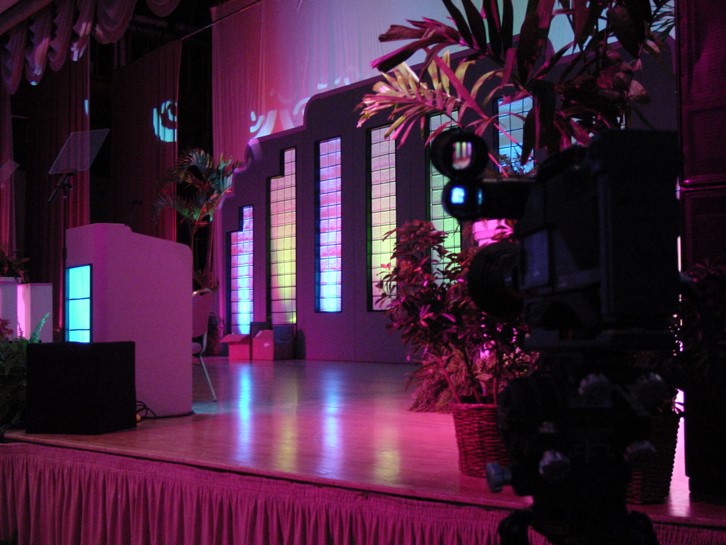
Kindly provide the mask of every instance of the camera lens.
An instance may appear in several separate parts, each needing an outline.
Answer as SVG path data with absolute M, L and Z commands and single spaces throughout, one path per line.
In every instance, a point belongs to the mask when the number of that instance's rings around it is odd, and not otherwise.
M 430 158 L 435 168 L 443 175 L 451 179 L 462 180 L 467 179 L 471 180 L 482 177 L 489 160 L 488 153 L 488 147 L 482 138 L 470 132 L 465 131 L 459 128 L 454 128 L 444 131 L 433 140 L 430 150 Z

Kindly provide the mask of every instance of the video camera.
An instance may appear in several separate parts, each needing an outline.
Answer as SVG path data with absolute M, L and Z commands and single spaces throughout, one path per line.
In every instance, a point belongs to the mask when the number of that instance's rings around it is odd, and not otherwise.
M 493 492 L 510 483 L 517 494 L 533 496 L 533 506 L 508 516 L 499 527 L 503 544 L 528 544 L 526 527 L 530 525 L 555 544 L 657 544 L 657 539 L 647 516 L 626 510 L 626 491 L 631 469 L 654 455 L 648 436 L 653 410 L 667 395 L 661 377 L 633 369 L 633 352 L 673 348 L 673 339 L 668 327 L 676 308 L 678 294 L 676 177 L 680 168 L 680 154 L 675 133 L 659 131 L 609 130 L 596 136 L 588 147 L 572 147 L 540 164 L 535 178 L 512 180 L 484 179 L 489 153 L 483 139 L 459 128 L 442 132 L 431 144 L 431 162 L 449 180 L 441 196 L 447 213 L 461 221 L 502 218 L 516 219 L 512 240 L 484 246 L 472 260 L 468 280 L 469 293 L 483 311 L 505 318 L 521 314 L 529 330 L 524 347 L 540 353 L 537 369 L 530 376 L 512 381 L 499 398 L 499 427 L 510 454 L 510 467 L 489 466 L 487 478 Z

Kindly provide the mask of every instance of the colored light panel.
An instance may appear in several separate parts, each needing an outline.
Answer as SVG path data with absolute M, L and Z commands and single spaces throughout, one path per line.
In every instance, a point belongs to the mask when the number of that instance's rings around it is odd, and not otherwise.
M 283 175 L 270 178 L 270 230 L 269 237 L 270 259 L 269 298 L 272 324 L 296 324 L 296 157 L 294 148 L 283 150 Z
M 515 142 L 500 132 L 498 134 L 498 152 L 500 156 L 506 157 L 509 163 L 516 172 L 521 173 L 526 173 L 534 168 L 534 162 L 531 158 L 524 166 L 521 162 L 521 153 L 522 149 L 521 144 L 524 132 L 524 120 L 527 114 L 532 107 L 532 101 L 530 97 L 521 99 L 504 104 L 502 99 L 498 100 L 499 120 L 500 126 L 511 135 Z
M 370 291 L 369 308 L 376 310 L 383 310 L 391 301 L 379 302 L 381 291 L 377 286 L 381 275 L 385 270 L 383 265 L 390 264 L 396 238 L 392 236 L 384 240 L 385 234 L 396 228 L 396 142 L 385 138 L 386 126 L 369 131 L 369 155 L 370 159 L 369 170 L 370 209 L 369 226 L 369 279 Z
M 339 137 L 319 142 L 318 201 L 317 255 L 317 312 L 338 312 L 342 310 L 342 274 L 341 251 L 342 246 L 341 211 L 341 139 Z
M 429 163 L 428 171 L 429 175 L 428 183 L 429 187 L 429 219 L 433 224 L 437 230 L 445 232 L 449 234 L 444 243 L 444 247 L 451 252 L 459 252 L 461 247 L 460 243 L 459 228 L 458 221 L 446 213 L 442 204 L 442 191 L 448 180 L 446 177 L 441 174 Z M 442 125 L 448 118 L 439 114 L 438 116 L 430 116 L 428 119 L 429 134 Z
M 91 264 L 66 268 L 66 298 L 65 302 L 66 314 L 66 340 L 72 342 L 80 342 L 87 343 L 91 342 L 91 293 Z
M 230 272 L 231 332 L 241 334 L 249 334 L 253 315 L 253 206 L 243 206 L 240 210 L 240 230 L 230 233 Z

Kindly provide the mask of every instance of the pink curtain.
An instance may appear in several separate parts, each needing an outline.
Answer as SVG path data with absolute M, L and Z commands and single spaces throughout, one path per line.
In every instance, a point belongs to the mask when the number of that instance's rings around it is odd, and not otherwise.
M 496 545 L 496 524 L 504 515 L 505 511 L 431 503 L 392 496 L 230 473 L 209 471 L 186 466 L 83 452 L 28 445 L 0 445 L 0 540 L 17 532 L 19 545 L 47 543 L 123 545 L 129 544 L 202 545 L 298 545 L 352 543 L 359 545 L 473 545 Z
M 136 232 L 176 241 L 176 224 L 174 211 L 167 211 L 157 220 L 153 207 L 161 181 L 177 161 L 176 127 L 179 71 L 181 54 L 181 42 L 173 42 L 116 71 L 113 77 L 112 109 L 113 113 L 112 158 L 113 190 L 116 222 L 128 224 Z
M 27 444 L 0 444 L 0 541 L 17 535 L 19 545 L 41 544 L 170 545 L 297 545 L 353 543 L 357 545 L 498 545 L 497 526 L 508 510 L 433 501 L 426 501 L 374 491 L 363 491 L 343 486 L 329 486 L 227 471 L 207 470 L 186 465 Z M 660 545 L 712 545 L 724 542 L 726 531 L 722 528 L 656 523 L 655 527 Z M 543 545 L 547 543 L 540 535 L 529 532 L 531 545 Z
M 365 2 L 342 2 L 338 0 L 303 0 L 292 2 L 288 0 L 232 0 L 211 9 L 213 22 L 212 62 L 213 76 L 213 119 L 215 152 L 242 158 L 248 140 L 302 125 L 305 105 L 313 95 L 378 75 L 370 64 L 372 60 L 395 48 L 398 44 L 381 44 L 377 37 L 393 23 L 403 24 L 408 19 L 419 19 L 423 16 L 445 20 L 449 15 L 441 0 L 400 0 L 393 2 L 386 0 L 369 0 Z

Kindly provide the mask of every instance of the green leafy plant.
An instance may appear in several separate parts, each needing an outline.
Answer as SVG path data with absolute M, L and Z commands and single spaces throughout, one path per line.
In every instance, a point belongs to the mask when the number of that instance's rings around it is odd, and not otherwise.
M 194 278 L 199 287 L 216 288 L 216 281 L 213 270 L 213 231 L 208 227 L 212 224 L 219 205 L 231 187 L 233 173 L 239 167 L 240 163 L 222 156 L 215 162 L 210 154 L 200 148 L 191 148 L 181 153 L 174 168 L 169 171 L 160 189 L 155 205 L 157 213 L 169 208 L 175 210 L 183 224 L 188 227 L 189 241 L 195 261 Z M 197 268 L 196 263 L 201 262 L 197 255 L 197 246 L 200 241 L 204 243 L 205 255 L 202 266 Z
M 691 281 L 681 300 L 678 311 L 674 317 L 673 326 L 675 345 L 671 356 L 662 362 L 659 370 L 675 387 L 687 391 L 695 388 L 702 389 L 713 389 L 714 393 L 718 392 L 723 380 L 721 370 L 726 362 L 726 265 L 717 260 L 707 259 L 691 267 L 686 274 Z
M 359 125 L 377 114 L 385 113 L 392 122 L 388 135 L 404 140 L 416 125 L 423 129 L 428 116 L 441 113 L 448 119 L 429 136 L 429 141 L 453 124 L 482 135 L 491 127 L 521 147 L 521 164 L 525 163 L 535 150 L 542 149 L 551 154 L 570 146 L 574 142 L 586 145 L 592 135 L 606 128 L 619 128 L 632 113 L 639 115 L 638 105 L 649 102 L 648 92 L 636 76 L 642 66 L 641 57 L 646 54 L 658 56 L 665 48 L 665 39 L 673 25 L 672 0 L 635 0 L 529 0 L 518 36 L 514 34 L 512 0 L 497 2 L 483 1 L 480 9 L 470 0 L 462 0 L 463 12 L 450 0 L 443 0 L 454 26 L 430 19 L 410 21 L 410 26 L 393 25 L 378 38 L 381 42 L 404 41 L 410 42 L 371 63 L 383 72 L 384 80 L 375 84 L 373 93 L 363 96 Z M 522 141 L 518 141 L 499 124 L 498 115 L 487 106 L 500 97 L 507 103 L 526 98 L 532 98 L 532 108 L 525 117 Z M 571 29 L 572 41 L 557 51 L 549 51 L 549 36 L 554 18 L 565 18 Z M 415 74 L 405 62 L 418 50 L 427 54 L 420 74 Z M 448 51 L 450 47 L 464 48 L 467 55 L 455 66 Z
M 37 324 L 29 338 L 22 337 L 12 338 L 12 331 L 8 326 L 8 320 L 0 319 L 0 426 L 11 425 L 23 420 L 26 408 L 26 377 L 27 371 L 26 362 L 27 344 L 40 342 L 40 333 L 49 315 L 47 313 Z
M 26 263 L 30 260 L 27 258 L 19 258 L 11 256 L 2 249 L 0 249 L 0 276 L 5 277 L 13 277 L 19 282 L 23 283 L 27 282 L 27 276 Z
M 496 403 L 498 394 L 508 381 L 527 372 L 536 356 L 524 352 L 521 347 L 525 331 L 524 325 L 519 319 L 499 320 L 478 309 L 467 292 L 466 276 L 471 259 L 477 248 L 456 252 L 448 251 L 444 245 L 447 234 L 436 229 L 431 222 L 414 220 L 387 234 L 397 237 L 391 261 L 377 284 L 381 290 L 380 303 L 389 319 L 388 328 L 399 332 L 404 343 L 411 348 L 410 358 L 422 365 L 413 378 L 418 386 L 412 410 L 446 410 L 451 403 Z
M 13 535 L 12 537 L 6 540 L 0 540 L 0 545 L 17 545 L 18 543 L 17 535 Z
M 681 408 L 674 405 L 676 391 L 709 391 L 718 398 L 723 380 L 721 371 L 726 363 L 726 265 L 717 260 L 708 259 L 694 265 L 686 271 L 678 307 L 672 318 L 670 330 L 673 343 L 669 350 L 654 350 L 637 352 L 634 356 L 636 367 L 659 374 L 665 381 L 668 388 L 661 408 L 663 412 L 673 411 L 680 412 Z

